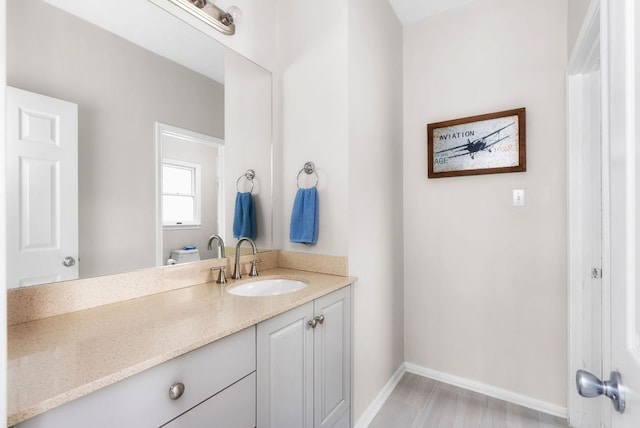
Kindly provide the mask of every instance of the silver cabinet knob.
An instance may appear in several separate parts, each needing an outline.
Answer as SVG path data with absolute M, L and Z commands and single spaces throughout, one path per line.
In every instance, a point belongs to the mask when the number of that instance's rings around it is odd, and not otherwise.
M 76 262 L 74 258 L 70 256 L 68 256 L 62 261 L 63 266 L 68 267 L 74 266 Z
M 576 387 L 580 396 L 590 398 L 604 395 L 612 400 L 614 408 L 618 413 L 624 413 L 625 407 L 625 396 L 620 374 L 614 371 L 610 375 L 610 380 L 603 382 L 594 375 L 584 370 L 578 370 L 576 373 Z
M 324 316 L 322 315 L 315 317 L 307 323 L 311 328 L 317 328 L 315 327 L 319 324 L 323 324 L 324 320 Z
M 172 400 L 176 400 L 180 398 L 183 394 L 185 390 L 185 386 L 183 383 L 179 382 L 170 386 L 169 391 L 169 396 Z

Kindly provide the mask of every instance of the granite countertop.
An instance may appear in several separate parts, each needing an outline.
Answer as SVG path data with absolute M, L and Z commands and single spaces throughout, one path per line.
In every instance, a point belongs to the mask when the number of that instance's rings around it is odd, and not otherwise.
M 12 425 L 109 385 L 303 304 L 353 283 L 354 277 L 332 275 L 280 268 L 262 271 L 259 278 L 284 277 L 306 281 L 309 286 L 297 292 L 270 297 L 245 297 L 232 295 L 223 290 L 242 282 L 256 280 L 248 277 L 237 281 L 231 280 L 224 286 L 210 282 L 93 308 L 13 325 L 8 328 L 8 424 Z

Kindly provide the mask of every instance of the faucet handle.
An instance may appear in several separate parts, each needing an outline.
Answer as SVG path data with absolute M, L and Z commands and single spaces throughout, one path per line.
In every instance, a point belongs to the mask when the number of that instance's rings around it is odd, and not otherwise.
M 224 284 L 227 282 L 225 272 L 226 267 L 224 266 L 219 266 L 217 267 L 212 267 L 211 270 L 212 272 L 216 270 L 220 271 L 219 272 L 218 277 L 216 283 L 220 284 Z
M 250 276 L 254 277 L 259 275 L 257 269 L 257 264 L 263 262 L 259 259 L 251 261 L 250 260 L 251 266 L 251 268 L 249 276 Z

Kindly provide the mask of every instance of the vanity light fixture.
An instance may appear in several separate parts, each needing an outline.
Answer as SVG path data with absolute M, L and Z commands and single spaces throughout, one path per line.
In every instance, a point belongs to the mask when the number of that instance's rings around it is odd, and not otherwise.
M 206 0 L 169 0 L 169 1 L 195 17 L 201 20 L 211 26 L 218 31 L 226 35 L 231 35 L 235 34 L 235 26 L 241 16 L 240 8 L 233 6 L 227 12 Z

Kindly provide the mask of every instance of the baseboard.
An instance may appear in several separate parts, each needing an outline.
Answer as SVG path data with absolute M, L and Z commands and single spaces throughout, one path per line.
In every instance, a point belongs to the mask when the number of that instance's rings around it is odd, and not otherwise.
M 405 363 L 402 363 L 372 402 L 354 425 L 354 428 L 367 428 L 391 394 L 402 377 L 406 373 Z
M 355 424 L 353 428 L 367 428 L 391 394 L 403 375 L 407 372 L 411 373 L 462 388 L 525 407 L 544 413 L 566 419 L 567 417 L 567 408 L 523 395 L 511 391 L 464 378 L 420 366 L 412 363 L 404 362 L 398 368 L 373 401 L 367 408 Z
M 411 363 L 404 362 L 405 371 L 411 373 L 430 378 L 434 380 L 438 381 L 469 390 L 525 407 L 544 413 L 566 419 L 567 417 L 567 408 L 504 389 L 450 374 L 419 366 Z

